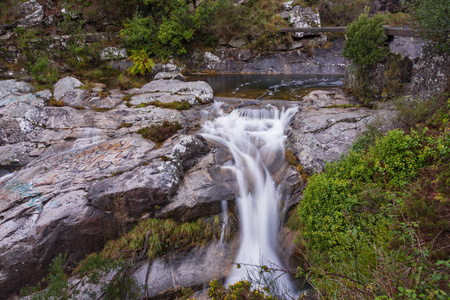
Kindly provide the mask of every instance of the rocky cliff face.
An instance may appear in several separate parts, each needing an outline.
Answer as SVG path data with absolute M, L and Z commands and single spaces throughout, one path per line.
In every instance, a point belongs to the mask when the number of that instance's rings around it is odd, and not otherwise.
M 152 217 L 189 221 L 221 213 L 220 201 L 226 200 L 232 210 L 237 189 L 233 172 L 219 167 L 231 157 L 221 148 L 209 143 L 195 133 L 202 119 L 201 109 L 213 99 L 210 87 L 200 82 L 183 82 L 181 77 L 161 74 L 159 79 L 148 84 L 141 89 L 122 92 L 112 91 L 102 97 L 92 90 L 83 89 L 82 83 L 73 78 L 65 78 L 55 85 L 54 91 L 33 92 L 34 88 L 25 83 L 10 80 L 0 82 L 0 159 L 0 226 L 2 234 L 0 241 L 0 289 L 2 298 L 7 298 L 17 292 L 23 285 L 35 283 L 45 275 L 52 259 L 60 253 L 66 253 L 73 262 L 82 259 L 87 254 L 101 249 L 108 239 L 117 238 L 140 220 Z M 336 159 L 351 143 L 373 113 L 365 108 L 328 108 L 333 105 L 350 104 L 354 101 L 338 89 L 325 92 L 314 92 L 307 97 L 288 130 L 289 146 L 308 170 L 318 171 L 327 160 Z M 192 254 L 171 254 L 151 266 L 149 287 L 154 295 L 168 295 L 169 291 L 180 287 L 197 287 L 215 278 L 225 278 L 236 247 L 229 245 L 222 249 L 217 245 L 212 244 L 203 250 L 193 250 Z M 304 182 L 293 166 L 285 165 L 274 175 L 291 207 L 299 200 Z M 164 120 L 177 121 L 184 128 L 157 148 L 156 143 L 142 138 L 136 131 L 145 126 L 160 123 Z M 194 106 L 188 110 L 179 111 L 152 106 L 139 107 L 135 99 L 166 97 L 176 101 L 191 99 Z M 229 99 L 223 109 L 232 109 L 243 105 L 260 106 L 267 102 L 249 102 Z M 48 106 L 49 101 L 54 96 L 69 104 L 62 107 Z M 224 264 L 218 269 L 210 258 L 224 254 Z M 203 263 L 205 272 L 200 277 L 189 266 Z M 140 282 L 146 278 L 138 267 L 136 277 Z M 274 102 L 276 106 L 295 105 L 291 102 Z M 163 271 L 171 270 L 166 280 L 159 276 Z M 126 94 L 130 100 L 127 106 L 121 96 Z M 172 266 L 165 266 L 174 259 L 181 261 Z M 167 87 L 165 96 L 163 88 L 155 90 L 155 86 Z M 98 106 L 109 108 L 97 111 Z

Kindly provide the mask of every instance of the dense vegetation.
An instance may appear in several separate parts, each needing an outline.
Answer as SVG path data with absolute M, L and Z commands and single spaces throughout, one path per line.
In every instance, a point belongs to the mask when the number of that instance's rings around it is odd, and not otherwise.
M 299 275 L 306 276 L 320 295 L 326 298 L 361 299 L 402 299 L 407 298 L 430 299 L 448 299 L 450 272 L 450 237 L 450 99 L 447 94 L 414 108 L 407 104 L 400 111 L 400 120 L 404 119 L 404 124 L 410 125 L 412 118 L 420 122 L 412 128 L 405 125 L 404 130 L 396 129 L 383 134 L 376 131 L 368 131 L 356 141 L 350 153 L 337 162 L 327 165 L 323 173 L 314 175 L 309 179 L 303 200 L 297 207 L 301 225 L 301 236 L 299 240 L 304 250 L 304 267 L 299 271 Z

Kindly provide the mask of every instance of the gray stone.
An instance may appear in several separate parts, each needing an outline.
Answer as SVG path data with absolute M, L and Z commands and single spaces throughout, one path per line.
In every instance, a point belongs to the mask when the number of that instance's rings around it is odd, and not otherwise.
M 288 129 L 288 146 L 297 158 L 300 163 L 309 173 L 322 172 L 326 162 L 339 159 L 340 155 L 347 152 L 359 133 L 365 130 L 367 125 L 374 115 L 378 114 L 382 115 L 386 113 L 383 110 L 377 111 L 362 107 L 338 107 L 343 105 L 348 106 L 357 104 L 352 97 L 348 97 L 339 89 L 332 89 L 330 90 L 313 92 L 304 98 L 305 103 L 301 106 L 302 110 L 295 115 Z
M 207 70 L 214 70 L 217 64 L 221 63 L 221 59 L 217 56 L 212 53 L 207 51 L 207 52 L 204 53 L 203 58 L 203 64 Z
M 21 9 L 21 15 L 26 16 L 17 22 L 22 26 L 24 27 L 35 26 L 37 25 L 43 20 L 44 16 L 44 11 L 42 5 L 40 5 L 38 1 L 34 0 L 30 0 L 22 4 Z
M 241 39 L 235 39 L 231 40 L 228 44 L 230 44 L 228 45 L 234 48 L 240 48 L 246 45 L 247 44 L 248 44 L 245 40 Z
M 282 3 L 283 9 L 286 11 L 292 10 L 293 5 L 294 1 L 290 0 L 292 1 L 287 1 Z
M 389 43 L 389 50 L 392 52 L 401 54 L 403 57 L 407 57 L 412 60 L 414 60 L 418 58 L 422 55 L 422 51 L 423 45 L 421 40 L 417 38 L 411 37 L 407 37 L 395 36 L 392 42 Z
M 154 80 L 177 80 L 185 82 L 186 80 L 182 74 L 181 73 L 169 72 L 160 72 L 155 75 Z
M 186 99 L 191 104 L 203 104 L 211 102 L 213 99 L 213 91 L 211 87 L 205 82 L 201 81 L 189 82 L 184 82 L 176 80 L 155 80 L 151 82 L 146 84 L 139 90 L 139 94 L 158 93 L 162 92 L 183 96 L 187 96 Z
M 54 98 L 59 101 L 60 100 L 64 97 L 67 92 L 68 92 L 84 85 L 82 82 L 75 78 L 69 76 L 59 80 L 54 86 Z
M 64 101 L 65 105 L 78 108 L 81 107 L 85 106 L 85 104 L 88 99 L 88 94 L 87 90 L 83 89 L 71 89 L 73 90 L 68 90 L 61 99 L 62 100 Z M 56 96 L 56 92 L 55 90 L 55 94 Z
M 29 93 L 34 92 L 35 88 L 29 84 L 25 82 L 13 80 L 3 80 L 5 81 L 0 81 L 0 106 L 12 103 L 13 102 L 17 101 L 17 97 L 15 97 L 25 93 Z
M 115 47 L 107 47 L 100 52 L 100 59 L 103 60 L 107 61 L 112 60 L 118 60 L 123 59 L 128 57 L 127 51 L 124 49 L 119 48 Z
M 153 68 L 152 71 L 152 73 L 156 74 L 160 72 L 179 73 L 180 73 L 184 70 L 181 67 L 173 63 L 165 63 L 167 64 L 156 63 Z
M 318 12 L 315 12 L 309 7 L 304 8 L 297 5 L 291 9 L 293 10 L 286 11 L 280 14 L 284 18 L 288 20 L 291 24 L 293 28 L 303 28 L 320 27 L 321 25 L 320 17 Z M 295 32 L 292 37 L 298 38 L 302 38 L 305 34 L 304 32 Z

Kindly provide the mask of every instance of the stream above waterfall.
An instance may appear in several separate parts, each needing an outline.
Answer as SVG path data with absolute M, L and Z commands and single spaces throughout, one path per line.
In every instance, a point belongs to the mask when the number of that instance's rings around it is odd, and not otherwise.
M 206 81 L 212 88 L 216 97 L 225 97 L 267 100 L 271 99 L 300 101 L 303 97 L 313 90 L 319 89 L 323 89 L 342 86 L 344 75 L 315 75 L 293 74 L 288 75 L 278 74 L 269 75 L 265 74 L 223 74 L 221 75 L 206 75 L 186 76 L 187 81 Z

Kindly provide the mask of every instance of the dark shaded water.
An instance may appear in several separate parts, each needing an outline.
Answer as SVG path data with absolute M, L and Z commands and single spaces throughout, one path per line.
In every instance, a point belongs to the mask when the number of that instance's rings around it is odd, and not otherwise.
M 236 74 L 238 75 L 214 75 L 186 76 L 187 81 L 195 81 L 200 80 L 205 81 L 210 84 L 214 91 L 214 95 L 218 97 L 232 97 L 237 98 L 260 99 L 299 100 L 304 96 L 313 90 L 334 87 L 338 87 L 342 86 L 344 77 L 343 75 L 287 75 Z

